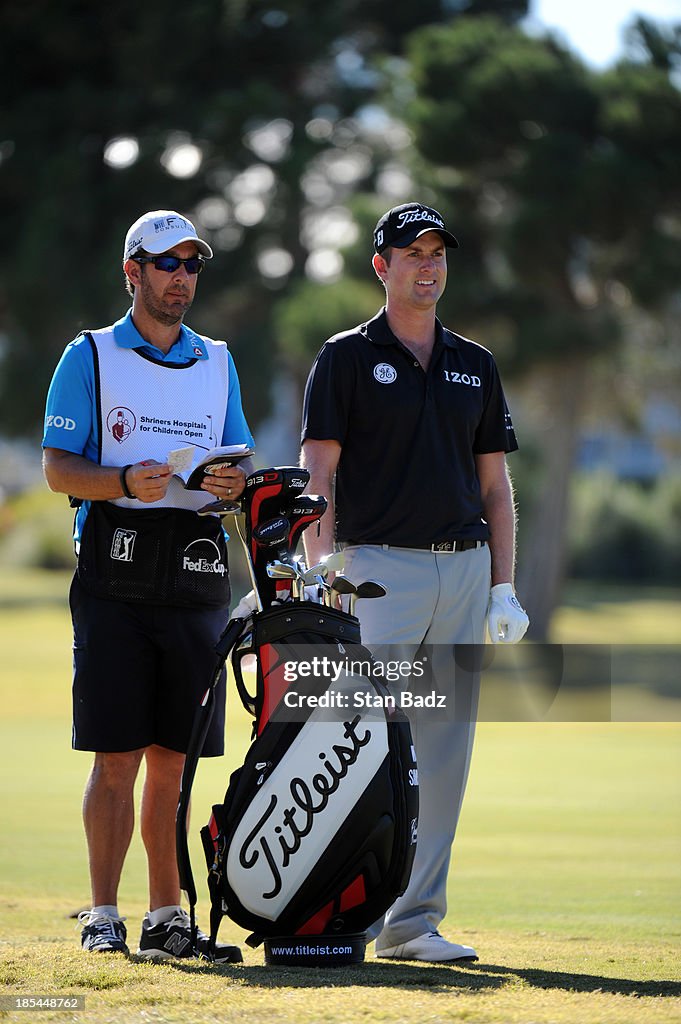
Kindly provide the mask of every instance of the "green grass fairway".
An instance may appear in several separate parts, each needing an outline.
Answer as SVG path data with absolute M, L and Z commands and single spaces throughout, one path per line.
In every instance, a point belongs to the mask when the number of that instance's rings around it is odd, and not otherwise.
M 89 885 L 79 806 L 91 756 L 70 750 L 70 632 L 63 577 L 0 582 L 0 824 L 0 994 L 84 995 L 85 1011 L 9 1011 L 1 1004 L 0 1018 L 14 1021 L 135 1022 L 243 1022 L 247 1024 L 340 1024 L 450 1022 L 481 1024 L 670 1024 L 681 1019 L 681 731 L 679 723 L 481 723 L 451 873 L 445 935 L 476 946 L 481 961 L 462 967 L 376 962 L 371 946 L 364 966 L 332 970 L 265 968 L 262 951 L 245 948 L 244 965 L 216 967 L 201 962 L 155 965 L 108 955 L 85 955 L 79 949 L 79 928 L 71 915 L 89 904 Z M 250 723 L 230 695 L 227 757 L 201 762 L 194 790 L 192 848 L 201 923 L 207 925 L 208 897 L 197 829 L 207 821 L 210 804 L 223 795 L 229 771 L 243 759 Z M 141 842 L 136 836 L 124 872 L 119 905 L 127 918 L 131 948 L 135 948 L 146 897 L 146 868 Z M 244 932 L 225 919 L 220 938 L 243 944 Z M 560 628 L 568 633 L 583 611 L 578 607 L 561 612 Z M 660 598 L 663 613 L 679 622 L 679 603 Z M 599 608 L 583 612 L 592 631 Z M 610 602 L 602 615 L 616 615 Z

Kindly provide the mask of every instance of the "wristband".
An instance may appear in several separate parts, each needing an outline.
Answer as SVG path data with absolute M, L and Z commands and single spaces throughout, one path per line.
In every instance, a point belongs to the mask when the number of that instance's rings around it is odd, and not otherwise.
M 119 477 L 120 485 L 124 495 L 127 499 L 135 500 L 136 496 L 131 492 L 127 484 L 126 479 L 127 471 L 131 468 L 132 464 L 128 464 L 120 470 Z

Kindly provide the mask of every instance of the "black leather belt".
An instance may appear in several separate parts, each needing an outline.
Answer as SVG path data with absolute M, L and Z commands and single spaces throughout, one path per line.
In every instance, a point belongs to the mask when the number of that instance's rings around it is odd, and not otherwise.
M 452 552 L 463 551 L 480 548 L 485 546 L 487 542 L 483 540 L 454 540 L 456 541 L 440 542 L 431 545 L 425 549 L 435 552 Z
M 487 543 L 485 540 L 456 540 L 439 542 L 429 545 L 381 545 L 384 549 L 398 548 L 422 550 L 426 550 L 438 553 L 465 551 L 484 547 Z M 342 543 L 341 547 L 361 544 L 364 542 L 350 541 Z

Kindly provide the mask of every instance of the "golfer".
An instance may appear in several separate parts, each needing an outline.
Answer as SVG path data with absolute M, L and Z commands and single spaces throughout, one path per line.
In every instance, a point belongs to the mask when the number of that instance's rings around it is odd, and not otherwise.
M 138 955 L 150 959 L 187 958 L 206 951 L 208 939 L 201 932 L 193 949 L 188 915 L 181 908 L 175 848 L 175 818 L 182 770 L 195 708 L 208 684 L 214 662 L 214 644 L 227 622 L 230 588 L 224 534 L 218 517 L 197 515 L 198 508 L 216 499 L 238 498 L 250 466 L 223 467 L 203 479 L 200 490 L 187 490 L 168 464 L 168 454 L 191 443 L 206 451 L 219 444 L 254 444 L 242 410 L 238 376 L 226 343 L 201 337 L 182 322 L 194 299 L 199 274 L 213 254 L 189 220 L 172 210 L 145 213 L 130 227 L 124 244 L 123 268 L 133 307 L 114 325 L 80 334 L 64 351 L 48 392 L 43 449 L 44 472 L 50 489 L 69 495 L 76 506 L 75 539 L 79 564 L 69 593 L 74 635 L 73 748 L 96 752 L 83 803 L 92 890 L 92 909 L 82 915 L 82 949 L 95 952 L 128 952 L 126 928 L 118 908 L 118 886 L 134 826 L 133 788 L 142 761 L 146 765 L 141 805 L 141 831 L 148 862 L 150 908 L 142 924 Z M 224 678 L 215 716 L 203 750 L 204 757 L 223 753 Z M 238 947 L 217 945 L 218 961 L 241 961 Z
M 356 584 L 373 579 L 388 587 L 384 599 L 357 601 L 363 641 L 376 651 L 384 645 L 403 645 L 414 659 L 427 644 L 435 685 L 448 696 L 449 714 L 425 713 L 410 716 L 419 768 L 420 807 L 416 856 L 409 887 L 374 929 L 378 957 L 435 962 L 477 959 L 474 948 L 447 940 L 438 930 L 446 912 L 446 886 L 451 850 L 469 768 L 477 710 L 478 674 L 456 671 L 451 646 L 483 643 L 486 619 L 492 642 L 517 642 L 529 623 L 513 591 L 515 520 L 513 493 L 505 456 L 518 447 L 494 359 L 485 348 L 446 329 L 436 317 L 436 307 L 447 281 L 447 253 L 459 245 L 436 210 L 415 202 L 394 207 L 382 216 L 375 227 L 373 268 L 386 290 L 386 306 L 370 321 L 327 340 L 310 371 L 304 400 L 302 463 L 310 472 L 309 491 L 333 496 L 317 537 L 305 535 L 309 565 L 338 545 L 345 549 L 345 575 Z

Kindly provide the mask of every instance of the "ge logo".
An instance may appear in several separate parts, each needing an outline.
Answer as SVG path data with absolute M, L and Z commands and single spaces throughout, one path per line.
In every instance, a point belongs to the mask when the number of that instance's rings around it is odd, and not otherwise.
M 391 364 L 385 363 L 381 363 L 376 365 L 373 371 L 373 376 L 379 383 L 386 384 L 391 384 L 397 379 L 397 372 Z

